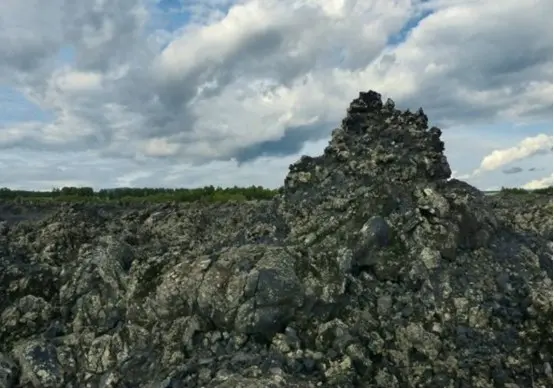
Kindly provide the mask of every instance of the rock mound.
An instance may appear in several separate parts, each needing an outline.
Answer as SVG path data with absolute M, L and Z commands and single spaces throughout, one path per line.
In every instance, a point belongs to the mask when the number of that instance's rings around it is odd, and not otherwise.
M 439 128 L 429 128 L 424 112 L 398 112 L 390 99 L 384 105 L 379 94 L 371 91 L 354 100 L 322 157 L 304 157 L 291 167 L 280 194 L 272 201 L 213 205 L 171 204 L 130 209 L 114 209 L 96 205 L 64 206 L 42 220 L 0 225 L 0 386 L 274 387 L 357 386 L 403 387 L 440 386 L 552 386 L 552 236 L 509 219 L 498 205 L 468 184 L 451 179 Z

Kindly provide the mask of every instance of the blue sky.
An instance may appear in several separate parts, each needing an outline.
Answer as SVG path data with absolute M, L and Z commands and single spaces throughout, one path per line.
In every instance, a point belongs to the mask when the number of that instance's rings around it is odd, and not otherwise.
M 402 29 L 397 33 L 390 36 L 388 40 L 388 45 L 396 45 L 406 40 L 406 38 L 411 31 L 424 19 L 432 14 L 432 10 L 424 9 L 414 14 L 412 18 L 410 18 Z
M 47 123 L 54 119 L 54 115 L 46 109 L 41 108 L 15 86 L 8 86 L 0 85 L 0 124 L 4 125 L 31 120 Z M 70 65 L 74 60 L 74 51 L 72 47 L 68 45 L 61 48 L 58 53 L 58 60 L 59 66 Z
M 25 97 L 23 93 L 19 92 L 16 88 L 10 87 L 0 87 L 0 123 L 5 125 L 28 120 L 31 118 L 34 120 L 45 122 L 52 120 L 52 116 L 46 111 L 42 109 L 37 105 Z
M 455 175 L 484 190 L 508 186 L 547 186 L 552 181 L 552 1 L 533 0 L 533 8 L 514 0 L 506 0 L 500 9 L 490 2 L 450 0 L 341 1 L 259 0 L 126 0 L 103 2 L 53 0 L 37 10 L 24 0 L 4 0 L 0 36 L 8 47 L 0 56 L 0 179 L 9 187 L 44 189 L 66 185 L 89 185 L 96 188 L 119 186 L 150 186 L 249 185 L 280 186 L 289 166 L 303 154 L 320 155 L 349 103 L 360 90 L 375 89 L 385 97 L 392 97 L 400 108 L 424 108 L 432 123 L 441 126 L 448 158 Z
M 69 65 L 73 63 L 75 58 L 75 52 L 74 48 L 70 45 L 65 45 L 60 48 L 58 52 L 58 60 L 61 66 L 65 65 Z

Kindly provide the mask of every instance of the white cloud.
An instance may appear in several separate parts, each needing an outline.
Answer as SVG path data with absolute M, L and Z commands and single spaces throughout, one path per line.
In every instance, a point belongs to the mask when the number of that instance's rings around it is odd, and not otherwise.
M 536 136 L 525 138 L 516 146 L 500 150 L 495 150 L 490 154 L 484 157 L 476 174 L 486 171 L 495 170 L 512 162 L 517 161 L 537 155 L 537 154 L 552 151 L 553 141 L 553 137 L 545 134 L 540 134 Z
M 29 121 L 28 122 L 18 123 L 8 125 L 4 126 L 0 132 L 0 145 L 9 147 L 22 141 L 25 140 L 26 136 L 28 133 L 36 131 L 42 127 L 42 123 Z
M 157 138 L 148 140 L 143 146 L 143 151 L 146 156 L 151 157 L 165 157 L 173 155 L 179 149 L 179 145 L 169 143 L 167 139 L 161 138 Z
M 102 80 L 103 78 L 101 74 L 94 72 L 71 71 L 67 71 L 58 76 L 56 80 L 57 86 L 59 88 L 64 92 L 84 92 L 92 90 L 98 90 L 102 85 Z
M 267 165 L 298 154 L 306 144 L 328 138 L 331 129 L 339 123 L 350 100 L 361 90 L 374 89 L 395 100 L 400 108 L 424 108 L 432 123 L 444 128 L 448 156 L 452 156 L 461 178 L 479 166 L 479 159 L 494 149 L 499 151 L 485 163 L 483 176 L 471 178 L 487 187 L 494 184 L 479 181 L 494 170 L 523 156 L 532 145 L 514 146 L 518 137 L 511 134 L 508 142 L 493 134 L 480 135 L 467 128 L 502 122 L 521 123 L 552 122 L 552 2 L 548 0 L 505 0 L 500 7 L 493 1 L 416 0 L 334 1 L 297 0 L 197 0 L 182 2 L 188 23 L 163 31 L 164 15 L 153 0 L 71 1 L 54 0 L 45 4 L 29 0 L 2 0 L 0 7 L 0 39 L 9 48 L 0 52 L 0 79 L 52 114 L 55 119 L 45 124 L 31 117 L 25 122 L 0 124 L 0 147 L 3 153 L 14 147 L 37 151 L 36 158 L 49 151 L 64 154 L 73 151 L 93 153 L 99 166 L 104 160 L 120 160 L 115 166 L 147 162 L 157 167 L 142 167 L 154 174 L 160 166 L 190 166 L 212 172 L 215 166 L 227 172 L 224 180 L 246 182 L 264 179 L 249 167 L 263 159 Z M 60 64 L 59 51 L 70 46 L 75 54 L 71 64 Z M 408 26 L 424 11 L 430 14 L 409 31 Z M 511 177 L 503 176 L 497 180 L 530 178 L 527 170 Z M 276 163 L 275 174 L 284 177 L 287 164 Z M 171 11 L 172 24 L 180 17 L 177 11 Z M 533 138 L 539 131 L 519 135 Z M 173 183 L 188 181 L 176 175 Z
M 531 190 L 536 189 L 544 188 L 553 185 L 553 177 L 551 174 L 550 176 L 535 180 L 533 180 L 523 185 L 522 188 Z

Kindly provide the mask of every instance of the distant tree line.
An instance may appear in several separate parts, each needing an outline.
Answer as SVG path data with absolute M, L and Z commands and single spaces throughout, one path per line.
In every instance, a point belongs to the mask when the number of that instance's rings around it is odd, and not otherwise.
M 502 187 L 500 192 L 503 193 L 522 194 L 526 194 L 531 193 L 548 195 L 552 196 L 553 194 L 553 186 L 543 188 L 535 189 L 530 190 L 521 188 L 510 188 Z
M 268 189 L 260 186 L 222 188 L 211 186 L 190 189 L 186 188 L 124 188 L 102 189 L 96 191 L 90 187 L 72 187 L 54 188 L 50 191 L 13 190 L 8 188 L 0 188 L 0 200 L 70 201 L 81 201 L 98 202 L 121 201 L 125 202 L 136 201 L 168 202 L 172 201 L 183 202 L 192 202 L 196 201 L 213 202 L 260 200 L 270 199 L 277 194 L 277 190 Z
M 54 188 L 50 191 L 13 190 L 8 188 L 0 188 L 0 200 L 35 201 L 75 201 L 98 202 L 120 202 L 124 203 L 135 202 L 193 202 L 197 201 L 206 202 L 216 202 L 262 200 L 272 199 L 279 191 L 258 186 L 225 188 L 210 186 L 205 187 L 189 189 L 185 188 L 124 188 L 102 189 L 96 191 L 90 187 L 72 187 Z M 554 188 L 550 187 L 532 190 L 527 190 L 519 188 L 502 188 L 500 192 L 518 194 L 536 193 L 552 196 Z

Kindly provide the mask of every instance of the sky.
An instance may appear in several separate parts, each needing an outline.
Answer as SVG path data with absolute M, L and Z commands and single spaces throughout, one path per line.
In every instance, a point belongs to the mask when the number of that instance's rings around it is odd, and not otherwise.
M 497 0 L 73 0 L 1 0 L 0 11 L 0 186 L 16 189 L 48 190 L 62 186 L 121 187 L 179 187 L 260 185 L 273 188 L 281 186 L 290 166 L 302 155 L 320 155 L 358 91 L 374 90 L 394 100 L 399 109 L 423 107 L 432 125 L 440 126 L 453 176 L 484 190 L 512 187 L 538 188 L 552 184 L 553 76 L 553 0 L 503 0 L 501 8 Z

